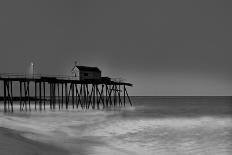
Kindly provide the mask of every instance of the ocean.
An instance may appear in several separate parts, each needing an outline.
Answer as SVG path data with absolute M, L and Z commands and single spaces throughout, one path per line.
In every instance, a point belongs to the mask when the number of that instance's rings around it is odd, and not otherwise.
M 8 128 L 20 131 L 22 136 L 34 140 L 55 145 L 67 150 L 72 154 L 105 155 L 152 155 L 156 154 L 163 155 L 231 155 L 232 151 L 232 97 L 189 97 L 132 97 L 133 106 L 124 107 L 101 110 L 64 110 L 60 111 L 56 110 L 52 111 L 48 110 L 42 111 L 3 113 L 1 108 L 0 117 L 0 127 Z

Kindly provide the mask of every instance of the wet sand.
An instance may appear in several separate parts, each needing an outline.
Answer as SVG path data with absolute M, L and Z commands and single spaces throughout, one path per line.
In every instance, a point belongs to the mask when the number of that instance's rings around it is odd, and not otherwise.
M 66 150 L 59 148 L 55 146 L 39 142 L 28 139 L 25 138 L 20 135 L 20 132 L 13 130 L 5 128 L 0 127 L 0 154 L 3 155 L 49 155 L 67 155 L 68 153 Z

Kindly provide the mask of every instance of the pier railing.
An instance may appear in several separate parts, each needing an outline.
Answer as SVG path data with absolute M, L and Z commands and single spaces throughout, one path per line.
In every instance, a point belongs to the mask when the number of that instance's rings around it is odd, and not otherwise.
M 21 78 L 36 79 L 40 79 L 42 77 L 51 77 L 49 78 L 55 77 L 57 79 L 62 79 L 66 80 L 64 79 L 71 80 L 77 80 L 80 78 L 77 76 L 61 75 L 57 75 L 43 74 L 36 74 L 32 75 L 28 74 L 23 74 L 7 73 L 0 73 L 0 78 Z

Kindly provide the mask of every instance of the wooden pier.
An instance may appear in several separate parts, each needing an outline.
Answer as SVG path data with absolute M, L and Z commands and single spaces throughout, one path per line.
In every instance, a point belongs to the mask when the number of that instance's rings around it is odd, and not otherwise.
M 103 78 L 99 79 L 95 79 L 75 80 L 74 76 L 73 78 L 67 77 L 45 76 L 35 76 L 31 77 L 20 75 L 12 75 L 0 74 L 0 97 L 2 101 L 0 103 L 4 109 L 4 112 L 13 112 L 16 105 L 18 106 L 20 111 L 26 111 L 37 110 L 41 111 L 47 108 L 52 110 L 57 109 L 61 110 L 70 108 L 75 109 L 81 108 L 82 109 L 103 109 L 113 107 L 119 107 L 126 106 L 126 104 L 132 105 L 131 101 L 126 88 L 128 86 L 132 86 L 132 84 L 123 82 L 119 82 L 108 79 Z

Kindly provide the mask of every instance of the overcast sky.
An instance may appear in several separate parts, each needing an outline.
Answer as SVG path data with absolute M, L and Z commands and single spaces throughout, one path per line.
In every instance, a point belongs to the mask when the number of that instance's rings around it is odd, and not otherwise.
M 184 0 L 180 1 L 176 0 L 152 0 L 148 1 L 142 0 L 100 0 L 96 1 L 80 0 L 55 0 L 51 1 L 47 0 L 41 1 L 6 0 L 0 2 L 0 72 L 4 72 L 25 73 L 28 69 L 30 62 L 34 62 L 38 73 L 53 74 L 69 74 L 76 59 L 80 65 L 98 66 L 102 71 L 103 76 L 117 77 L 121 77 L 134 84 L 134 87 L 129 89 L 130 95 L 232 95 L 232 72 L 231 68 L 232 64 L 231 58 L 232 54 L 232 2 L 221 0 Z

